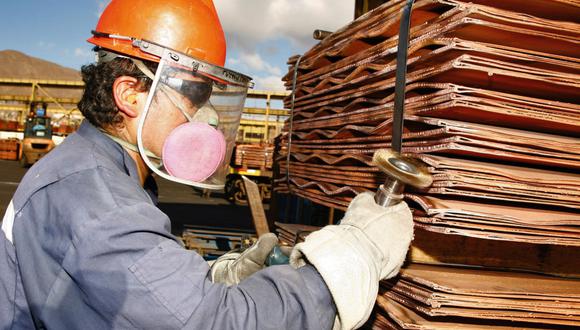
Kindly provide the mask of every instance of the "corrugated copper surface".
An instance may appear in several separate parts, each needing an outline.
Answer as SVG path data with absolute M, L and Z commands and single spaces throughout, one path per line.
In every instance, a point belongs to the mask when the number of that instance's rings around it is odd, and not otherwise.
M 438 317 L 443 320 L 447 317 L 469 317 L 465 323 L 473 322 L 474 316 L 482 320 L 503 320 L 511 322 L 521 322 L 521 327 L 535 327 L 525 323 L 541 323 L 547 325 L 577 326 L 580 313 L 580 291 L 576 281 L 518 272 L 511 272 L 507 277 L 505 273 L 495 271 L 423 265 L 411 265 L 402 271 L 399 279 L 383 283 L 382 297 L 387 298 L 378 300 L 378 305 L 393 317 L 401 319 L 397 314 L 405 310 L 418 311 L 427 317 Z M 463 328 L 457 324 L 456 327 Z
M 402 152 L 416 155 L 425 162 L 434 179 L 433 186 L 423 190 L 407 189 L 406 200 L 413 209 L 417 242 L 426 233 L 439 236 L 443 245 L 447 236 L 478 242 L 468 250 L 478 252 L 468 264 L 474 266 L 505 265 L 486 255 L 485 242 L 518 246 L 522 256 L 535 253 L 531 259 L 553 265 L 560 263 L 579 263 L 580 231 L 580 2 L 571 0 L 492 1 L 418 0 L 412 9 Z M 364 191 L 375 191 L 385 177 L 372 163 L 372 155 L 377 148 L 390 148 L 399 19 L 405 1 L 390 1 L 332 34 L 304 54 L 288 59 L 289 71 L 284 79 L 288 90 L 292 88 L 295 68 L 297 72 L 294 99 L 286 98 L 286 107 L 293 107 L 292 118 L 286 124 L 278 158 L 279 170 L 275 175 L 275 190 L 295 194 L 320 204 L 345 210 L 353 196 Z M 543 280 L 525 273 L 500 273 L 481 278 L 480 292 L 468 292 L 460 285 L 448 292 L 427 284 L 446 276 L 456 277 L 459 282 L 472 277 L 471 270 L 463 269 L 451 276 L 449 268 L 441 267 L 410 280 L 404 276 L 378 299 L 379 303 L 367 327 L 400 329 L 464 328 L 469 329 L 496 328 L 501 329 L 580 325 L 578 298 L 563 305 L 557 292 L 569 284 L 578 288 L 577 279 L 545 288 Z M 527 282 L 542 293 L 496 296 L 482 285 L 486 281 L 518 285 Z M 305 238 L 296 236 L 297 228 L 287 227 L 278 231 L 283 241 L 293 244 Z M 552 253 L 551 246 L 569 250 L 572 261 Z M 528 265 L 522 269 L 559 272 Z M 546 248 L 546 255 L 538 254 L 537 246 Z M 413 264 L 402 273 L 412 272 Z
M 491 1 L 476 1 L 472 4 L 451 0 L 420 0 L 415 3 L 412 16 L 406 92 L 406 114 L 403 153 L 419 154 L 428 163 L 435 178 L 434 185 L 425 191 L 411 193 L 444 198 L 469 198 L 493 208 L 494 202 L 509 203 L 540 210 L 558 209 L 576 214 L 580 208 L 578 190 L 580 176 L 580 23 L 553 19 L 569 19 L 572 12 L 580 13 L 578 1 L 531 1 L 522 12 L 515 12 L 516 3 L 490 7 Z M 370 161 L 375 149 L 390 147 L 398 24 L 403 1 L 395 1 L 380 7 L 333 34 L 304 54 L 298 68 L 292 124 L 286 123 L 279 159 L 280 168 L 275 181 L 277 191 L 293 193 L 324 205 L 345 209 L 352 197 L 363 191 L 374 191 L 384 178 Z M 445 231 L 428 224 L 425 217 L 417 215 L 417 225 L 447 234 L 474 235 L 466 229 Z M 286 84 L 291 86 L 297 58 L 290 58 Z M 548 234 L 545 239 L 556 244 L 579 245 L 578 237 L 552 241 Z M 529 241 L 526 237 L 501 235 L 499 239 Z M 442 165 L 459 161 L 459 171 Z M 490 175 L 502 169 L 518 175 Z M 555 183 L 551 179 L 564 177 L 570 184 Z M 543 11 L 551 13 L 546 17 L 529 16 Z M 494 228 L 481 226 L 478 230 L 492 233 Z M 538 173 L 542 173 L 546 183 L 537 182 Z

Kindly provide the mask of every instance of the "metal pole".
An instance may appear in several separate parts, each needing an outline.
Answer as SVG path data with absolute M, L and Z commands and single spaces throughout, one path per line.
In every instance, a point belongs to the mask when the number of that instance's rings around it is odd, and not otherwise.
M 402 144 L 402 138 L 404 122 L 404 108 L 406 83 L 407 61 L 408 43 L 410 31 L 410 19 L 412 7 L 414 0 L 407 0 L 406 6 L 404 8 L 401 18 L 397 54 L 397 61 L 395 89 L 395 96 L 393 114 L 393 127 L 391 143 L 393 150 L 399 153 L 401 152 Z

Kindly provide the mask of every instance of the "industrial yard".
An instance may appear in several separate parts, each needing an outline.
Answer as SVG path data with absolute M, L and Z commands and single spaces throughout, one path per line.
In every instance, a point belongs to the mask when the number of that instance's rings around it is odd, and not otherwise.
M 5 278 L 10 280 L 14 313 L 0 305 L 0 329 L 4 314 L 39 328 L 83 323 L 69 311 L 77 308 L 104 328 L 198 328 L 277 328 L 450 329 L 576 329 L 580 327 L 580 2 L 572 0 L 353 0 L 354 17 L 334 30 L 312 29 L 308 47 L 283 59 L 278 67 L 262 60 L 280 50 L 264 47 L 262 56 L 234 48 L 234 56 L 225 59 L 225 39 L 240 36 L 219 24 L 230 13 L 224 3 L 176 1 L 179 11 L 158 1 L 149 2 L 151 19 L 162 19 L 161 11 L 188 27 L 203 20 L 209 32 L 179 35 L 183 42 L 165 46 L 148 21 L 137 34 L 127 22 L 134 0 L 111 0 L 88 41 L 95 46 L 97 62 L 81 72 L 16 50 L 0 50 L 0 214 L 5 214 L 0 235 L 0 265 L 6 261 Z M 253 79 L 227 65 L 270 74 Z M 285 49 L 305 45 L 293 39 L 268 38 L 274 44 L 286 40 Z M 62 293 L 52 286 L 60 280 L 69 291 Z M 45 285 L 38 269 L 55 282 Z M 262 88 L 274 76 L 276 89 Z M 21 182 L 22 196 L 13 195 Z M 69 253 L 78 259 L 67 265 Z M 110 82 L 98 74 L 111 74 Z

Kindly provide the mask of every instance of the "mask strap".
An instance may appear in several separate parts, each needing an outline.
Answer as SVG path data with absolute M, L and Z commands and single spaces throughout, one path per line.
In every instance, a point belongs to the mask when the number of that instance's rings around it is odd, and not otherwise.
M 192 117 L 180 106 L 178 101 L 176 101 L 174 97 L 167 91 L 168 87 L 166 87 L 162 82 L 161 89 L 168 98 L 173 105 L 178 108 L 180 112 L 184 115 L 188 122 L 192 122 L 194 121 Z M 143 73 L 152 80 L 154 79 L 154 75 L 152 71 L 140 60 L 130 58 L 137 67 Z M 213 122 L 207 123 L 214 127 L 217 127 L 217 123 Z M 208 102 L 212 109 L 214 107 Z
M 191 116 L 189 116 L 186 112 L 173 97 L 174 96 L 171 96 L 169 92 L 166 91 L 167 87 L 166 87 L 162 85 L 160 90 L 161 90 L 174 106 L 178 108 L 180 111 L 186 118 L 189 122 L 192 122 L 193 121 Z
M 101 132 L 112 140 L 116 142 L 122 146 L 132 151 L 139 153 L 139 149 L 138 149 L 137 145 L 133 144 L 118 137 L 112 135 L 102 129 L 99 129 Z M 161 160 L 161 158 L 157 156 L 150 151 L 146 149 L 146 156 L 147 156 L 154 159 Z
M 154 80 L 154 75 L 152 71 L 140 60 L 135 59 L 131 58 L 132 62 L 136 65 L 139 70 L 152 80 Z M 166 90 L 167 86 L 166 88 L 163 84 L 161 89 L 168 98 L 173 105 L 179 109 L 189 122 L 192 122 L 192 117 L 187 114 L 173 97 Z

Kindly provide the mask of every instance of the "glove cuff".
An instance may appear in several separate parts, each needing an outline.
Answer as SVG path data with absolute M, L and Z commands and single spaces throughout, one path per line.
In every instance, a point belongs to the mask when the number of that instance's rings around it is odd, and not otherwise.
M 290 257 L 290 264 L 295 267 L 300 267 L 307 262 L 314 266 L 324 280 L 334 300 L 338 314 L 334 329 L 350 329 L 362 326 L 369 316 L 372 310 L 378 291 L 381 254 L 368 240 L 364 233 L 358 228 L 346 225 L 339 226 L 327 226 L 320 230 L 309 235 L 304 243 L 297 244 Z
M 233 285 L 239 282 L 236 277 L 236 275 L 231 266 L 241 254 L 237 252 L 228 252 L 220 257 L 211 264 L 210 275 L 211 273 L 211 281 L 214 283 L 222 283 L 228 285 L 228 286 Z

